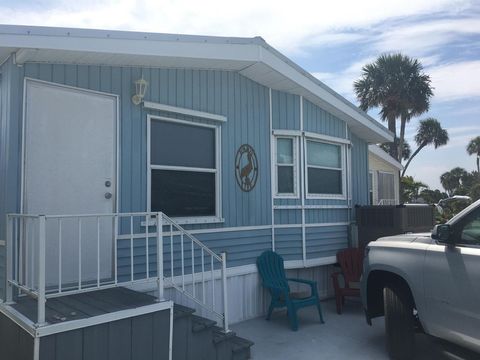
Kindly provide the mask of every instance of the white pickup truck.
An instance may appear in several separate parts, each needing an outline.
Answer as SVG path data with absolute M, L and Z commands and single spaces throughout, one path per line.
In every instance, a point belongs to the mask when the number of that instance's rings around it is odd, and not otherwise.
M 480 199 L 465 209 L 445 224 L 435 226 L 432 233 L 399 235 L 381 238 L 368 244 L 365 250 L 364 269 L 361 284 L 361 293 L 367 321 L 371 326 L 371 319 L 384 315 L 387 339 L 387 348 L 392 359 L 411 359 L 414 355 L 415 331 L 421 331 L 480 353 Z

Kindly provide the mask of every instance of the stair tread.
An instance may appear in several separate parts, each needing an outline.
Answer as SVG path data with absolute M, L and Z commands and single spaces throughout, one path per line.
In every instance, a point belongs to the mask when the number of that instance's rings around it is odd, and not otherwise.
M 192 330 L 193 332 L 197 332 L 214 327 L 217 323 L 214 321 L 198 315 L 192 315 Z
M 214 326 L 212 327 L 213 331 L 213 342 L 217 344 L 235 336 L 236 336 L 236 333 L 232 331 L 225 333 L 223 329 L 217 326 Z
M 195 309 L 181 305 L 177 304 L 174 304 L 174 310 L 173 308 L 174 314 L 174 318 L 178 318 L 187 316 L 191 316 L 195 311 Z
M 248 348 L 249 348 L 255 344 L 251 341 L 247 339 L 240 337 L 237 335 L 227 340 L 232 343 L 232 350 L 235 354 L 235 352 L 239 352 Z

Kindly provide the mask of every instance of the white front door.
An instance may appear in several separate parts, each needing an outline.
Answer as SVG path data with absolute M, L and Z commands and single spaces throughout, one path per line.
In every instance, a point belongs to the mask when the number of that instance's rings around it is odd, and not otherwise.
M 98 214 L 115 212 L 116 193 L 117 103 L 117 96 L 27 79 L 25 89 L 24 144 L 23 212 L 29 214 L 61 215 L 68 214 Z M 77 282 L 80 274 L 82 281 L 94 280 L 97 274 L 97 254 L 101 260 L 101 277 L 109 277 L 111 273 L 113 245 L 111 219 L 102 219 L 100 226 L 101 240 L 99 255 L 97 247 L 97 228 L 96 219 L 83 219 L 79 225 L 77 219 L 64 219 L 60 233 L 58 220 L 47 221 L 47 285 L 52 285 L 58 282 L 59 262 L 64 284 Z M 77 258 L 81 248 L 81 264 Z M 58 249 L 60 245 L 62 250 L 60 255 Z M 79 248 L 79 237 L 82 243 Z

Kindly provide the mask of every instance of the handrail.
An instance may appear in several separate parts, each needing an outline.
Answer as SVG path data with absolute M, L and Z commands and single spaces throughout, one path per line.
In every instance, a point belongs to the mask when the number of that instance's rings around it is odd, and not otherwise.
M 14 299 L 14 293 L 23 293 L 37 300 L 37 326 L 45 325 L 45 304 L 48 299 L 67 295 L 92 291 L 143 282 L 147 283 L 155 281 L 157 286 L 157 298 L 163 301 L 165 281 L 200 306 L 221 319 L 224 331 L 228 333 L 228 309 L 226 265 L 226 253 L 217 254 L 171 218 L 160 212 L 132 212 L 128 213 L 42 215 L 24 214 L 7 214 L 7 285 L 6 300 L 11 303 Z M 112 268 L 107 275 L 100 269 L 105 260 L 101 245 L 109 244 L 105 239 L 112 239 L 112 249 L 107 251 L 111 257 Z M 118 249 L 120 241 L 129 252 L 129 264 L 122 269 L 129 269 L 119 274 Z M 156 276 L 151 276 L 150 261 L 152 238 L 156 241 Z M 145 256 L 146 271 L 136 274 L 134 260 L 135 256 Z M 77 260 L 67 262 L 63 257 L 65 251 L 75 254 Z M 145 246 L 144 255 L 134 255 L 134 248 Z M 58 249 L 58 254 L 46 253 L 46 247 Z M 170 274 L 166 278 L 164 271 L 165 265 L 169 265 Z M 157 228 L 150 230 L 149 219 L 157 220 L 151 225 Z M 219 270 L 221 285 L 217 288 L 216 283 Z M 185 279 L 191 276 L 191 284 L 186 285 Z M 69 268 L 65 269 L 65 264 L 73 265 L 73 271 Z M 181 268 L 178 267 L 178 255 L 181 259 Z M 217 295 L 223 302 L 216 304 Z M 148 224 L 143 230 L 142 225 L 143 220 Z M 171 231 L 164 231 L 164 226 L 169 226 Z M 84 253 L 87 247 L 91 252 Z
M 136 232 L 133 222 L 137 224 L 147 217 L 163 218 L 161 213 L 145 212 L 141 213 L 81 214 L 75 215 L 51 215 L 7 214 L 7 283 L 6 302 L 14 301 L 14 290 L 37 299 L 37 325 L 42 326 L 45 322 L 45 302 L 50 298 L 97 290 L 147 281 L 157 281 L 158 299 L 163 300 L 164 281 L 163 276 L 163 254 L 162 231 L 156 231 L 157 266 L 157 276 L 151 277 L 149 273 L 139 277 L 135 270 L 133 261 L 134 247 L 138 249 L 139 243 L 130 242 L 131 266 L 127 282 L 124 278 L 119 278 L 117 249 L 119 234 L 129 232 L 131 239 Z M 58 249 L 56 253 L 46 253 L 46 247 Z M 105 261 L 111 262 L 112 267 L 104 267 Z M 66 259 L 64 254 L 71 254 L 75 257 Z M 126 218 L 130 220 L 130 228 L 126 227 Z M 145 241 L 145 247 L 149 247 L 149 241 Z
M 202 248 L 217 259 L 217 260 L 221 262 L 222 258 L 206 246 L 196 238 L 190 233 L 187 231 L 171 218 L 164 214 L 163 213 L 163 218 L 176 227 L 178 231 L 182 233 L 192 240 L 196 244 Z
M 229 333 L 228 312 L 228 300 L 227 287 L 226 264 L 226 253 L 222 252 L 220 256 L 218 255 L 172 219 L 166 215 L 162 213 L 162 226 L 170 226 L 170 276 L 164 279 L 174 287 L 174 288 L 205 309 L 218 316 L 222 320 L 224 331 Z M 173 251 L 174 243 L 173 227 L 180 233 L 176 236 L 180 242 L 181 267 L 180 271 L 181 275 L 176 283 Z M 214 259 L 220 263 L 221 279 L 221 285 L 222 310 L 217 312 L 215 301 L 216 296 L 215 285 L 216 280 L 215 276 Z M 208 303 L 206 297 L 206 290 L 205 273 L 210 272 L 211 294 L 211 303 Z M 200 258 L 201 264 L 196 266 L 201 266 L 200 271 L 196 271 L 195 258 L 195 244 L 200 252 Z M 191 276 L 191 292 L 185 284 L 185 276 Z M 197 290 L 197 283 L 195 274 L 201 273 L 201 277 L 198 283 L 202 285 L 198 292 Z M 205 269 L 205 256 L 210 257 L 210 269 Z M 190 260 L 190 264 L 185 264 L 185 253 L 189 253 Z M 190 248 L 184 246 L 185 238 L 191 241 Z M 190 274 L 185 274 L 185 268 L 190 267 Z

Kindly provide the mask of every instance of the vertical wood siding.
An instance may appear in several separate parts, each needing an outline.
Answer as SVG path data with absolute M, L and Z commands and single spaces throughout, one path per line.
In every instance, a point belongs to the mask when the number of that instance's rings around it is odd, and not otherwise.
M 25 76 L 68 85 L 116 94 L 120 97 L 120 212 L 144 211 L 147 203 L 146 194 L 146 120 L 147 114 L 155 114 L 169 117 L 186 119 L 201 123 L 214 123 L 207 120 L 149 110 L 132 104 L 131 97 L 134 92 L 134 81 L 143 76 L 149 83 L 145 97 L 146 100 L 213 113 L 225 115 L 228 120 L 221 125 L 222 145 L 221 158 L 223 206 L 224 227 L 263 225 L 270 222 L 270 202 L 266 194 L 270 194 L 269 167 L 270 162 L 269 141 L 269 108 L 268 89 L 234 72 L 176 69 L 144 69 L 119 67 L 34 64 L 26 64 L 22 70 Z M 257 154 L 259 166 L 259 177 L 256 187 L 249 193 L 242 192 L 235 181 L 234 164 L 236 151 L 244 142 L 252 145 Z M 192 227 L 198 228 L 206 226 L 197 225 Z
M 299 96 L 286 93 L 278 91 L 272 90 L 272 111 L 273 129 L 277 129 L 300 130 L 300 98 Z
M 187 229 L 271 225 L 271 209 L 269 89 L 234 72 L 222 71 L 73 65 L 28 63 L 19 68 L 8 61 L 2 68 L 0 122 L 0 146 L 0 200 L 0 240 L 5 233 L 4 218 L 5 212 L 18 212 L 20 203 L 20 143 L 23 97 L 23 79 L 27 77 L 88 89 L 117 94 L 120 100 L 120 149 L 119 208 L 120 212 L 141 211 L 146 210 L 146 174 L 146 116 L 150 114 L 190 120 L 195 122 L 213 124 L 212 121 L 175 114 L 152 111 L 132 104 L 131 97 L 134 92 L 134 81 L 143 76 L 149 83 L 145 100 L 225 115 L 228 122 L 221 124 L 222 144 L 221 162 L 222 180 L 222 209 L 225 222 L 221 224 L 187 225 Z M 254 263 L 256 258 L 262 251 L 271 247 L 271 231 L 263 230 L 199 234 L 198 238 L 216 251 L 228 251 L 228 267 Z M 301 209 L 279 210 L 275 212 L 275 224 L 298 224 L 290 229 L 276 229 L 277 247 L 287 260 L 301 258 Z M 259 176 L 257 186 L 249 193 L 242 192 L 235 181 L 234 162 L 236 151 L 244 142 L 252 145 L 256 152 L 259 164 Z M 274 129 L 300 130 L 300 97 L 278 91 L 272 91 L 272 116 Z M 368 177 L 367 144 L 352 133 L 353 204 L 366 204 L 368 197 L 367 181 Z M 308 101 L 304 100 L 304 127 L 306 131 L 345 138 L 345 123 Z M 308 209 L 306 213 L 306 223 L 334 223 L 348 221 L 348 209 Z M 329 244 L 330 238 L 313 235 L 314 228 L 308 230 L 308 238 L 318 242 L 325 241 L 325 247 L 314 251 L 317 257 L 330 256 L 333 247 L 341 248 L 346 243 L 339 241 Z M 127 270 L 130 260 L 126 242 L 119 241 L 119 266 Z M 140 247 L 134 250 L 135 273 L 140 274 L 145 271 L 145 258 Z M 346 200 L 306 199 L 305 205 L 346 205 Z M 316 230 L 318 234 L 342 234 L 346 240 L 345 231 L 334 228 L 321 227 Z M 300 199 L 275 199 L 275 205 L 300 205 Z
M 368 154 L 368 144 L 354 134 L 351 134 L 352 148 L 352 157 L 351 161 L 352 165 L 352 197 L 353 205 L 367 205 L 368 203 Z
M 309 101 L 304 99 L 303 111 L 304 123 L 304 131 L 322 134 L 340 138 L 346 138 L 346 127 L 345 122 L 332 115 Z

